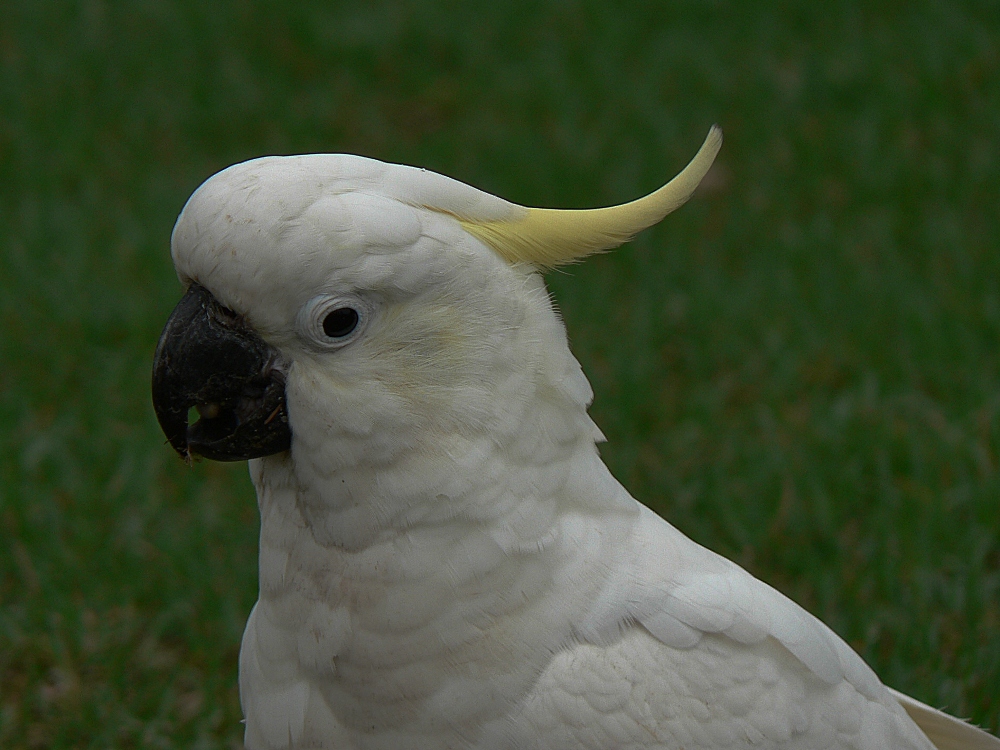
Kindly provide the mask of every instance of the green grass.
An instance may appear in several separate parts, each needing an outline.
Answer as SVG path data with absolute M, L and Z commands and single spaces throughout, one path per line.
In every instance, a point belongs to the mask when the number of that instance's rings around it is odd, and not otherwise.
M 185 199 L 203 178 L 235 161 L 267 153 L 347 151 L 431 167 L 523 203 L 584 207 L 637 197 L 669 177 L 691 156 L 712 122 L 722 123 L 728 137 L 717 169 L 693 202 L 629 247 L 550 276 L 576 351 L 598 394 L 593 413 L 611 441 L 601 451 L 628 487 L 693 538 L 735 559 L 818 614 L 865 656 L 887 683 L 992 727 L 1000 726 L 1000 227 L 1000 18 L 991 2 L 720 2 L 373 3 L 350 10 L 328 2 L 134 2 L 9 0 L 0 27 L 0 727 L 2 748 L 235 747 L 240 740 L 235 658 L 243 622 L 255 596 L 257 513 L 244 467 L 202 463 L 189 470 L 165 446 L 148 401 L 149 364 L 159 330 L 181 290 L 168 259 L 168 232 Z

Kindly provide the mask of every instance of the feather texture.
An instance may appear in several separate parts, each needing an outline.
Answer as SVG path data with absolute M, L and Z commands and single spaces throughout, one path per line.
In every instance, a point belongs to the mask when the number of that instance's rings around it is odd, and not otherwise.
M 268 157 L 233 166 L 210 179 L 188 201 L 173 232 L 172 253 L 180 278 L 198 283 L 255 329 L 287 366 L 285 396 L 292 435 L 290 451 L 249 462 L 261 514 L 260 597 L 247 623 L 239 658 L 247 748 L 548 748 L 855 748 L 1000 748 L 1000 740 L 886 688 L 859 656 L 817 618 L 731 562 L 698 545 L 633 499 L 604 466 L 595 446 L 603 437 L 586 412 L 593 395 L 537 271 L 622 243 L 687 200 L 720 149 L 722 133 L 714 128 L 693 162 L 664 188 L 632 204 L 589 212 L 523 208 L 438 174 L 346 155 Z M 363 328 L 343 346 L 321 340 L 322 322 L 312 318 L 331 301 L 363 311 Z

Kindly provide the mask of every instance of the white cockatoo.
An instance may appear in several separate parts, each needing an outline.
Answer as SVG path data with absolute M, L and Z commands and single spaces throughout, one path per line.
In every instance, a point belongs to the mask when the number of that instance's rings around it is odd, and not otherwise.
M 157 350 L 152 387 L 157 415 L 171 444 L 185 457 L 248 460 L 261 514 L 258 600 L 247 622 L 239 663 L 246 746 L 252 750 L 284 748 L 519 748 L 593 750 L 636 748 L 1000 748 L 999 739 L 885 687 L 861 658 L 823 623 L 739 566 L 695 543 L 631 497 L 603 464 L 595 446 L 603 437 L 586 412 L 593 395 L 543 283 L 542 271 L 621 244 L 685 203 L 710 167 L 723 139 L 714 127 L 698 154 L 674 180 L 645 198 L 617 207 L 579 211 L 524 208 L 433 172 L 340 154 L 265 157 L 237 164 L 208 179 L 189 199 L 172 234 L 172 257 L 187 291 L 168 322 Z

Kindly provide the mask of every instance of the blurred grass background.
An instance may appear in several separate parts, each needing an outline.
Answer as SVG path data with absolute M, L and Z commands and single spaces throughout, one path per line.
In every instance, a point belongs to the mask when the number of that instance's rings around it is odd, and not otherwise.
M 1000 17 L 993 2 L 597 2 L 371 2 L 6 0 L 0 29 L 0 748 L 231 748 L 241 740 L 235 666 L 242 625 L 256 595 L 256 508 L 244 465 L 201 463 L 189 470 L 165 446 L 148 401 L 149 366 L 158 331 L 181 293 L 168 257 L 169 230 L 186 197 L 204 178 L 230 163 L 268 153 L 344 151 L 426 166 L 525 204 L 584 207 L 631 199 L 660 185 L 690 159 L 712 121 L 722 124 L 728 137 L 718 164 L 693 202 L 630 246 L 549 276 L 573 343 L 598 395 L 592 413 L 609 437 L 603 456 L 632 491 L 697 540 L 735 559 L 821 617 L 863 654 L 888 684 L 994 728 L 1000 725 L 1000 355 L 1000 221 Z

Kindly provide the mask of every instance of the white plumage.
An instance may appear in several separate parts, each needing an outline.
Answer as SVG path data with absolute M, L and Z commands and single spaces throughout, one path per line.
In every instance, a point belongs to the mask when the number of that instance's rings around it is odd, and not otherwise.
M 239 164 L 212 177 L 191 197 L 175 228 L 171 251 L 181 279 L 201 285 L 281 354 L 292 449 L 250 461 L 261 513 L 260 596 L 247 625 L 240 658 L 240 686 L 250 750 L 277 748 L 911 748 L 934 747 L 910 716 L 930 727 L 938 747 L 999 748 L 1000 740 L 888 690 L 858 655 L 820 621 L 737 565 L 696 544 L 633 499 L 605 468 L 594 445 L 603 437 L 585 412 L 593 396 L 546 292 L 539 270 L 620 243 L 688 199 L 722 142 L 715 129 L 701 154 L 664 195 L 604 213 L 528 210 L 432 172 L 345 155 L 270 157 Z M 321 315 L 338 306 L 358 312 L 358 328 L 342 338 L 325 337 Z

